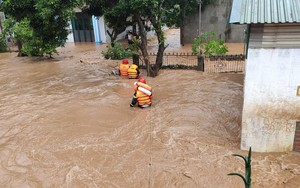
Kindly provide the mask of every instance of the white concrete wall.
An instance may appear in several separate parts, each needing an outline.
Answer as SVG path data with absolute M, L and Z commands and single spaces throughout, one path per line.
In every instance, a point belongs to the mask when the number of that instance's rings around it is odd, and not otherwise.
M 107 38 L 109 38 L 109 37 L 106 32 L 106 27 L 103 16 L 102 15 L 99 19 L 100 34 L 101 42 L 103 43 L 107 43 Z
M 126 39 L 126 35 L 128 31 L 132 31 L 132 26 L 128 26 L 125 31 L 118 35 L 117 40 L 119 40 Z M 155 31 L 154 30 L 150 30 L 152 31 L 147 32 L 147 37 L 148 39 L 154 36 L 155 35 Z M 107 38 L 107 42 L 109 43 L 111 41 L 109 36 L 106 32 Z M 167 30 L 169 28 L 165 26 L 164 25 L 163 30 Z M 111 33 L 112 29 L 108 28 L 107 28 Z M 137 27 L 137 33 L 139 30 L 137 25 Z
M 242 123 L 241 149 L 248 150 L 251 145 L 253 151 L 264 152 L 279 152 L 290 151 L 293 149 L 293 145 L 296 122 L 300 120 L 300 96 L 296 95 L 298 86 L 300 86 L 300 49 L 249 49 L 246 64 L 244 92 L 244 101 Z
M 69 27 L 67 28 L 69 31 L 69 32 L 66 42 L 74 43 L 74 38 L 73 34 L 71 20 L 69 23 Z

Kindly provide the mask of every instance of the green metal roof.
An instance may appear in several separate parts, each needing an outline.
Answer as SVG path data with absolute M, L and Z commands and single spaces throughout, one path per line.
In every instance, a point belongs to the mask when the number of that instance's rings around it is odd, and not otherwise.
M 300 0 L 233 0 L 233 4 L 231 12 L 229 23 L 244 24 L 268 23 L 300 23 Z

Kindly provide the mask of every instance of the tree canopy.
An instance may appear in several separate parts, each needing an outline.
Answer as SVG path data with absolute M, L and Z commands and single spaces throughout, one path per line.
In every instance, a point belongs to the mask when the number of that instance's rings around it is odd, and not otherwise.
M 81 1 L 79 0 L 21 0 L 23 1 L 15 0 L 3 0 L 1 7 L 5 14 L 14 19 L 18 22 L 23 22 L 26 18 L 28 25 L 28 29 L 32 30 L 32 37 L 30 40 L 22 39 L 24 49 L 28 55 L 40 55 L 47 54 L 51 55 L 56 52 L 56 47 L 63 46 L 68 36 L 68 32 L 67 28 L 69 24 L 70 18 L 72 17 L 74 8 L 80 5 Z

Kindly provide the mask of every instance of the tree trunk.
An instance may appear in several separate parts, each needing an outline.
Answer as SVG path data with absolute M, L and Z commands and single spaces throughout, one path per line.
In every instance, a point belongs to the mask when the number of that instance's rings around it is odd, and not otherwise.
M 119 34 L 120 33 L 115 32 L 112 38 L 110 39 L 115 42 L 117 38 L 117 37 Z
M 26 55 L 22 52 L 22 41 L 19 39 L 18 38 L 16 42 L 18 49 L 18 56 L 21 57 Z
M 135 21 L 137 21 L 138 26 L 141 38 L 141 43 L 138 44 L 138 46 L 140 49 L 142 53 L 145 65 L 146 65 L 147 71 L 147 76 L 151 76 L 152 74 L 149 72 L 151 71 L 150 67 L 150 63 L 149 56 L 147 48 L 147 37 L 144 26 L 142 19 L 140 14 L 137 13 L 133 16 L 135 16 Z
M 181 1 L 181 5 L 180 5 L 182 10 L 181 14 L 180 27 L 180 43 L 183 47 L 184 46 L 185 40 L 185 34 L 184 36 L 185 28 L 185 22 L 186 8 L 187 0 L 183 0 Z
M 137 13 L 135 15 L 135 19 L 137 22 L 139 29 L 141 37 L 141 43 L 139 44 L 138 45 L 142 52 L 143 57 L 147 68 L 147 75 L 153 77 L 157 76 L 160 69 L 161 69 L 163 62 L 163 56 L 164 52 L 167 47 L 165 44 L 164 34 L 162 30 L 161 21 L 161 15 L 159 16 L 150 18 L 150 20 L 154 28 L 156 33 L 159 46 L 157 54 L 156 59 L 155 65 L 150 65 L 149 57 L 147 49 L 147 38 L 145 29 L 143 21 L 141 17 L 142 16 Z
M 182 24 L 180 27 L 180 43 L 183 47 L 184 46 L 185 40 L 184 32 L 185 30 L 185 26 Z
M 1 19 L 0 20 L 0 31 L 3 31 Z
M 150 18 L 151 22 L 154 28 L 156 33 L 159 46 L 156 58 L 156 61 L 155 66 L 152 67 L 153 74 L 153 78 L 154 77 L 158 75 L 158 72 L 161 68 L 163 64 L 163 57 L 165 49 L 169 46 L 165 46 L 165 42 L 164 33 L 163 34 L 161 23 L 159 23 L 159 17 L 157 20 L 154 18 Z
M 118 35 L 116 31 L 113 29 L 111 33 L 107 30 L 106 31 L 108 35 L 110 38 L 110 42 L 112 47 L 116 46 L 115 45 L 114 43 L 116 40 Z
M 155 65 L 151 66 L 150 76 L 155 77 L 157 76 L 159 71 L 161 68 L 163 64 L 163 58 L 164 52 L 166 48 L 164 45 L 165 44 L 160 44 L 158 50 L 156 58 L 156 62 Z

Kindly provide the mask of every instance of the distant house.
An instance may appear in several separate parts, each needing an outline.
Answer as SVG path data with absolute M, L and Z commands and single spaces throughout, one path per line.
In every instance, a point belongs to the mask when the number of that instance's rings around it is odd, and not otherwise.
M 69 34 L 67 42 L 89 42 L 102 43 L 106 43 L 108 38 L 108 37 L 106 33 L 106 28 L 103 17 L 97 17 L 88 15 L 83 13 L 80 9 L 76 9 L 75 12 L 75 18 L 71 20 L 71 22 L 69 28 L 70 34 Z
M 91 16 L 87 14 L 83 13 L 81 9 L 76 8 L 75 11 L 75 18 L 71 20 L 69 27 L 70 34 L 69 34 L 67 42 L 76 42 L 74 43 L 82 42 L 103 43 L 107 43 L 111 40 L 108 34 L 107 35 L 107 30 L 112 31 L 112 29 L 107 27 L 105 23 L 104 17 L 100 16 L 102 17 Z M 126 35 L 128 30 L 133 30 L 133 26 L 130 26 L 123 32 L 118 35 L 117 40 L 124 39 Z M 154 35 L 154 31 L 151 31 L 147 32 L 147 37 L 150 37 Z
M 244 100 L 242 120 L 241 149 L 249 150 L 250 145 L 254 151 L 263 152 L 271 152 L 300 151 L 300 51 L 300 0 L 234 0 L 230 19 L 230 23 L 235 24 L 243 24 L 248 26 L 247 55 L 245 71 L 244 88 Z

